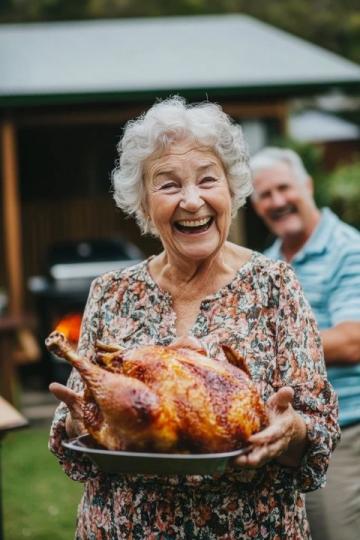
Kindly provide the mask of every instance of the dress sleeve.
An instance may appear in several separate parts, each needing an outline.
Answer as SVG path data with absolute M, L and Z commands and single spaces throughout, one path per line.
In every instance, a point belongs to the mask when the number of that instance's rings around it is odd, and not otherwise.
M 62 401 L 56 409 L 50 432 L 49 445 L 50 451 L 54 453 L 66 474 L 73 480 L 84 482 L 90 478 L 98 476 L 99 472 L 95 465 L 87 457 L 83 457 L 68 449 L 62 447 L 62 441 L 68 440 L 65 428 L 65 421 L 68 411 L 67 407 Z M 92 282 L 82 321 L 80 337 L 77 350 L 78 354 L 92 359 L 95 355 L 95 351 L 94 347 L 97 337 L 99 321 L 99 304 L 102 294 L 101 277 Z M 83 388 L 82 378 L 74 368 L 66 385 L 77 392 L 81 392 Z
M 338 414 L 338 407 L 336 394 L 327 379 L 322 346 L 319 332 L 312 312 L 299 283 L 292 269 L 285 263 L 280 263 L 278 310 L 276 324 L 277 352 L 277 359 L 274 386 L 276 390 L 284 386 L 291 386 L 294 390 L 294 407 L 303 418 L 307 426 L 308 447 L 301 464 L 295 473 L 295 482 L 298 489 L 303 492 L 312 491 L 325 485 L 326 473 L 332 451 L 340 437 L 340 432 L 337 420 Z

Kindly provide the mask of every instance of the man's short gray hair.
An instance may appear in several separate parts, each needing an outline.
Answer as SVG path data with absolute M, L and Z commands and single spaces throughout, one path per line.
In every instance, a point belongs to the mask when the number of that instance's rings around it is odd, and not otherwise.
M 154 104 L 148 111 L 136 119 L 130 121 L 126 124 L 122 138 L 117 147 L 119 158 L 112 173 L 113 193 L 117 206 L 127 213 L 134 216 L 141 229 L 142 233 L 153 232 L 146 216 L 145 202 L 144 165 L 145 161 L 156 152 L 160 152 L 175 141 L 189 137 L 199 144 L 213 149 L 220 159 L 225 169 L 232 197 L 232 216 L 245 203 L 246 197 L 252 193 L 252 187 L 247 146 L 244 139 L 241 127 L 232 120 L 222 109 L 219 105 L 207 102 L 196 104 L 187 104 L 184 98 L 175 96 Z
M 309 176 L 309 174 L 306 170 L 302 160 L 296 152 L 290 149 L 274 147 L 266 147 L 255 154 L 250 160 L 250 167 L 253 179 L 256 175 L 256 174 L 261 171 L 272 167 L 281 162 L 286 163 L 290 167 L 299 183 L 304 183 Z

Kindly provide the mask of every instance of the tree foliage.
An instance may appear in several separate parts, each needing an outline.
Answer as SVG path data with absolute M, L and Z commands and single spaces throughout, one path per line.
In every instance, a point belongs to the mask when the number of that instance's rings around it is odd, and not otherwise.
M 325 203 L 333 208 L 336 213 L 345 221 L 360 229 L 360 184 L 359 180 L 360 176 L 360 159 L 355 162 L 338 166 L 333 173 L 328 176 L 323 184 L 324 193 L 326 198 Z
M 136 17 L 215 14 L 222 13 L 240 13 L 250 15 L 337 53 L 356 62 L 360 62 L 360 13 L 358 7 L 358 0 L 200 0 L 147 0 L 143 2 L 139 0 L 0 0 L 0 22 L 16 22 L 49 21 L 103 18 Z
M 339 163 L 331 172 L 325 168 L 324 159 L 324 147 L 321 145 L 316 145 L 309 143 L 302 143 L 287 137 L 283 137 L 272 140 L 274 146 L 293 149 L 301 158 L 307 171 L 314 181 L 314 196 L 318 207 L 329 206 L 344 221 L 360 229 L 360 156 L 356 155 L 350 162 Z

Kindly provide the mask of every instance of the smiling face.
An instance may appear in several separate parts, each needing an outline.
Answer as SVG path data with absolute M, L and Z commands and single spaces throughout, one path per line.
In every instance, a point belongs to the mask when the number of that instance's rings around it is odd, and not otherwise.
M 154 226 L 159 235 L 168 256 L 197 261 L 205 259 L 217 253 L 227 238 L 231 221 L 231 196 L 225 172 L 221 161 L 209 148 L 200 146 L 190 139 L 172 143 L 164 152 L 147 160 L 145 167 L 146 202 L 145 207 Z
M 263 169 L 255 173 L 253 181 L 254 189 L 252 200 L 255 210 L 274 234 L 284 240 L 298 236 L 310 234 L 317 214 L 317 210 L 314 203 L 312 193 L 312 183 L 310 178 L 303 182 L 299 181 L 296 177 L 291 167 L 286 162 L 279 162 L 271 167 Z

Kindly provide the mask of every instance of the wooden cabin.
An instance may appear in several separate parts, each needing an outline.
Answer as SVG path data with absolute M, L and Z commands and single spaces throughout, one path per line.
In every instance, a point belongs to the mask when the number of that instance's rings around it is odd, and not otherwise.
M 208 99 L 220 103 L 226 112 L 242 123 L 251 148 L 255 150 L 265 144 L 274 134 L 286 132 L 289 102 L 295 97 L 316 95 L 336 89 L 346 92 L 359 92 L 360 70 L 358 66 L 329 52 L 252 18 L 240 15 L 88 21 L 0 25 L 0 128 L 1 198 L 2 218 L 0 228 L 0 285 L 8 291 L 10 312 L 15 314 L 32 305 L 25 293 L 28 277 L 43 272 L 48 247 L 60 240 L 122 236 L 134 241 L 147 255 L 160 248 L 156 240 L 140 236 L 135 224 L 115 208 L 110 191 L 110 173 L 116 158 L 116 145 L 126 121 L 142 113 L 158 98 L 179 93 L 192 102 Z M 240 212 L 232 230 L 232 238 L 257 248 L 256 233 L 249 217 Z

